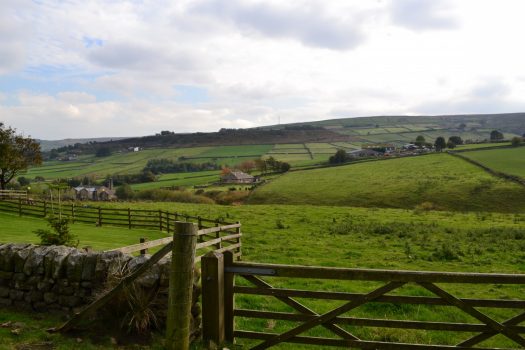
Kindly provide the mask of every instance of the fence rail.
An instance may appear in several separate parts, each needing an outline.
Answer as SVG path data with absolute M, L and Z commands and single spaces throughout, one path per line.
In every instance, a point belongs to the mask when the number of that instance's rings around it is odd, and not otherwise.
M 235 224 L 206 228 L 198 230 L 196 234 L 199 241 L 196 245 L 197 254 L 194 261 L 197 263 L 201 261 L 201 257 L 209 251 L 214 251 L 218 253 L 222 253 L 226 251 L 231 251 L 238 260 L 242 255 L 242 245 L 241 240 L 242 236 L 240 223 Z M 173 241 L 173 236 L 164 238 L 148 241 L 141 237 L 141 243 L 113 249 L 109 251 L 119 251 L 127 254 L 139 251 L 143 254 L 145 254 L 147 249 L 165 245 Z M 211 233 L 215 233 L 215 235 L 210 235 Z
M 203 257 L 203 334 L 205 339 L 220 343 L 225 340 L 231 342 L 238 338 L 261 340 L 251 349 L 266 349 L 282 343 L 298 343 L 311 345 L 349 347 L 363 349 L 497 349 L 478 347 L 481 343 L 498 335 L 501 339 L 506 338 L 507 344 L 518 345 L 514 349 L 525 349 L 525 324 L 525 302 L 522 298 L 512 299 L 508 297 L 500 299 L 457 297 L 447 290 L 450 285 L 462 285 L 463 290 L 470 291 L 469 286 L 486 285 L 488 291 L 495 286 L 516 286 L 518 291 L 525 290 L 525 274 L 465 273 L 334 268 L 235 262 L 232 253 L 226 251 L 224 255 L 210 254 Z M 379 303 L 424 305 L 424 307 L 449 306 L 467 315 L 470 321 L 458 323 L 457 318 L 438 322 L 419 319 L 414 320 L 381 318 L 352 316 L 351 311 L 368 303 Z M 460 339 L 462 333 L 465 339 L 454 345 L 446 344 L 420 344 L 368 339 L 361 339 L 354 334 L 360 327 L 400 329 L 411 331 L 432 331 L 451 332 Z M 380 286 L 368 287 L 370 291 L 357 293 L 276 288 L 262 278 L 266 277 L 291 279 L 295 278 L 325 280 L 367 281 L 363 286 L 370 286 L 369 282 L 376 282 Z M 235 295 L 245 294 L 244 300 L 251 295 L 273 297 L 292 308 L 296 312 L 282 312 L 254 309 L 235 308 Z M 288 330 L 281 333 L 272 333 L 235 328 L 235 320 L 238 316 L 246 319 L 289 322 Z M 304 304 L 303 299 L 316 300 L 335 300 L 344 301 L 341 305 L 327 312 L 318 313 Z M 424 290 L 426 295 L 404 295 L 400 288 L 408 284 L 416 285 L 418 289 Z M 316 337 L 304 334 L 319 325 L 328 330 L 332 337 Z M 251 286 L 235 285 L 235 275 L 249 282 Z M 502 315 L 510 315 L 517 311 L 513 317 L 501 321 Z M 475 307 L 492 308 L 492 313 L 485 309 L 481 311 Z M 257 302 L 253 300 L 247 303 L 253 307 Z M 243 324 L 259 324 L 244 320 Z
M 17 190 L 0 190 L 0 199 L 10 199 L 27 198 L 27 196 L 28 198 L 27 191 Z
M 59 206 L 55 203 L 27 198 L 23 196 L 6 198 L 0 195 L 0 211 L 15 213 L 21 216 L 25 215 L 29 216 L 44 217 L 61 211 L 63 215 L 68 216 L 72 222 L 92 223 L 98 226 L 108 225 L 115 226 L 126 227 L 130 229 L 137 228 L 141 228 L 156 229 L 170 233 L 174 233 L 174 221 L 195 221 L 198 225 L 199 230 L 204 229 L 214 229 L 206 233 L 211 233 L 215 232 L 215 226 L 222 227 L 222 230 L 228 231 L 228 227 L 236 224 L 217 219 L 216 220 L 175 212 L 171 212 L 160 210 L 137 209 L 125 208 L 113 208 L 97 207 L 64 203 Z

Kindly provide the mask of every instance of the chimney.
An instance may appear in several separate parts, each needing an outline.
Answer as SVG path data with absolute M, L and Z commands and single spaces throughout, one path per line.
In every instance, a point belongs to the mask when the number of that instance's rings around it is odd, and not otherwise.
M 108 186 L 110 190 L 113 190 L 113 179 L 111 178 L 110 177 Z

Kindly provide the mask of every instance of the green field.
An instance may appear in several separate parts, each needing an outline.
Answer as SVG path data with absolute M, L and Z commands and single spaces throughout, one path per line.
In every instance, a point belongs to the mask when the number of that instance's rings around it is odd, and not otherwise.
M 468 144 L 458 145 L 455 150 L 465 150 L 482 148 L 493 147 L 497 147 L 508 146 L 511 144 L 507 142 L 498 143 L 500 142 L 496 143 L 482 143 Z
M 337 167 L 294 172 L 286 174 L 257 189 L 250 198 L 250 203 L 266 203 L 361 206 L 366 207 L 382 207 L 413 208 L 425 202 L 431 202 L 436 208 L 454 210 L 517 212 L 525 210 L 525 188 L 514 183 L 495 178 L 478 167 L 462 160 L 446 154 L 432 154 L 425 156 L 360 163 Z
M 484 165 L 496 171 L 512 175 L 516 175 L 525 178 L 525 147 L 518 147 L 514 148 L 510 148 L 486 150 L 474 151 L 470 151 L 461 154 Z
M 135 190 L 140 190 L 157 188 L 161 187 L 180 186 L 186 187 L 191 186 L 200 185 L 211 184 L 220 180 L 220 171 L 204 171 L 200 172 L 193 172 L 169 174 L 164 174 L 159 177 L 158 181 L 145 183 L 135 184 L 130 186 Z
M 515 214 L 438 212 L 301 205 L 296 206 L 270 205 L 227 207 L 200 205 L 176 205 L 175 210 L 205 217 L 218 217 L 243 223 L 243 260 L 261 262 L 346 267 L 427 270 L 504 272 L 524 273 L 525 269 L 525 215 Z M 442 307 L 376 305 L 372 304 L 358 309 L 351 314 L 356 317 L 391 317 L 399 319 L 453 320 L 457 322 L 473 322 L 472 318 L 454 309 Z M 430 339 L 450 344 L 463 338 L 456 333 L 444 335 L 437 332 L 414 332 L 383 329 L 379 331 L 363 328 L 349 327 L 359 337 L 428 343 Z M 314 281 L 302 279 L 264 278 L 273 286 L 285 288 L 342 291 L 356 291 L 369 289 L 375 284 L 334 281 Z M 464 286 L 450 285 L 447 290 L 461 297 L 517 298 L 522 297 L 523 289 L 503 286 L 474 286 L 465 291 Z M 239 295 L 236 299 L 236 307 L 289 312 L 290 308 L 270 297 L 258 297 Z M 274 332 L 289 329 L 290 323 L 283 321 L 270 321 L 237 318 L 237 328 Z M 302 303 L 320 313 L 325 312 L 341 303 L 337 302 L 300 299 Z M 511 346 L 509 342 L 500 337 L 483 344 L 489 346 Z M 488 313 L 499 319 L 515 315 L 513 311 L 499 311 L 495 313 L 486 309 Z M 167 205 L 159 203 L 137 204 L 152 209 L 170 209 Z M 422 290 L 411 286 L 403 289 L 403 293 L 411 295 L 421 295 Z M 315 329 L 307 334 L 314 336 L 326 336 L 327 332 L 321 329 Z M 288 349 L 291 345 L 282 345 L 276 349 Z M 254 344 L 240 339 L 239 344 Z M 299 349 L 307 349 L 312 347 L 293 346 Z M 237 283 L 243 284 L 240 278 Z
M 240 221 L 243 225 L 243 261 L 345 267 L 422 270 L 525 273 L 525 218 L 524 214 L 467 213 L 390 209 L 376 209 L 324 206 L 296 205 L 260 205 L 228 206 L 138 202 L 134 203 L 105 203 L 109 207 L 127 207 L 170 210 L 210 218 L 221 218 L 228 221 Z M 352 314 L 357 317 L 393 317 L 398 319 L 453 320 L 457 322 L 472 322 L 471 318 L 451 308 L 407 305 L 397 307 L 373 304 L 358 309 Z M 133 243 L 143 234 L 150 238 L 160 237 L 161 233 L 150 232 L 75 224 L 71 231 L 80 238 L 80 246 L 90 245 L 97 249 L 106 249 Z M 0 241 L 35 242 L 32 230 L 45 226 L 44 220 L 0 214 L 0 219 L 3 224 Z M 338 291 L 357 291 L 370 288 L 372 284 L 335 281 L 310 281 L 302 279 L 288 279 L 264 278 L 276 287 Z M 452 343 L 458 340 L 458 336 L 443 335 L 438 332 L 402 332 L 383 329 L 380 333 L 362 328 L 350 328 L 358 336 L 375 339 L 387 337 L 391 340 L 425 342 L 431 340 Z M 452 285 L 446 289 L 457 295 L 470 297 L 521 298 L 523 290 L 500 286 L 481 286 L 467 290 Z M 240 295 L 236 299 L 237 307 L 290 312 L 289 308 L 272 298 Z M 236 323 L 239 328 L 273 332 L 286 330 L 290 325 L 284 321 L 270 322 L 238 318 Z M 320 313 L 336 306 L 338 302 L 301 299 L 302 303 Z M 509 346 L 508 342 L 496 337 L 489 345 Z M 403 292 L 419 296 L 420 291 L 414 287 L 407 287 Z M 308 334 L 316 336 L 327 336 L 324 330 L 316 329 Z M 92 349 L 87 340 L 79 348 Z M 508 317 L 508 312 L 504 311 L 496 317 Z M 241 339 L 238 346 L 252 344 Z M 312 347 L 293 346 L 298 349 L 312 349 Z M 18 341 L 10 337 L 8 344 Z M 51 321 L 42 322 L 49 328 Z M 291 348 L 285 345 L 276 349 Z

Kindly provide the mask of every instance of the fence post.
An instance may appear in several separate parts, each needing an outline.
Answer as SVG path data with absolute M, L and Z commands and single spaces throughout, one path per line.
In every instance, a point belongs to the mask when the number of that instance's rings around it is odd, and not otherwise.
M 211 341 L 217 345 L 221 345 L 224 341 L 225 337 L 224 316 L 224 258 L 222 254 L 215 252 L 210 252 L 203 256 L 201 260 L 202 278 L 202 311 L 203 339 L 207 342 Z
M 22 201 L 20 195 L 18 198 L 18 202 L 19 216 L 22 216 Z
M 76 222 L 75 221 L 75 207 L 74 203 L 72 203 L 71 208 L 71 213 L 72 223 Z
M 166 213 L 166 219 L 167 229 L 167 233 L 170 233 L 170 213 L 168 210 Z
M 239 245 L 238 249 L 237 247 L 238 253 L 237 260 L 241 260 L 242 252 L 242 245 Z M 241 234 L 241 227 L 239 226 L 240 227 L 236 228 L 236 234 Z M 237 243 L 241 244 L 241 237 L 238 237 L 237 239 Z M 240 225 L 240 222 L 240 221 L 235 222 Z
M 159 208 L 158 215 L 159 213 L 159 228 L 161 232 L 163 229 L 163 224 L 162 219 L 163 221 L 162 212 Z
M 224 273 L 224 312 L 225 334 L 225 340 L 228 342 L 233 344 L 234 340 L 234 311 L 235 307 L 234 294 L 234 273 Z M 232 265 L 234 260 L 234 253 L 231 251 L 224 251 L 224 266 L 227 267 Z
M 171 267 L 169 287 L 166 344 L 167 350 L 185 350 L 189 349 L 190 326 L 193 289 L 193 278 L 197 229 L 193 223 L 175 222 L 175 232 L 173 238 L 173 247 L 171 261 Z
M 98 207 L 98 226 L 102 226 L 102 218 L 101 207 Z
M 140 255 L 145 255 L 147 253 L 147 249 L 143 249 L 139 251 Z M 147 240 L 147 238 L 141 237 L 139 240 L 140 243 L 145 243 Z
M 132 227 L 131 214 L 131 210 L 132 209 L 128 208 L 128 228 L 131 229 Z
M 222 247 L 222 240 L 220 241 L 215 245 L 216 249 L 221 249 Z M 215 236 L 216 236 L 217 240 L 219 237 L 220 239 L 221 233 L 220 231 L 217 231 Z M 218 227 L 219 225 L 219 223 L 216 219 L 215 223 L 215 227 Z

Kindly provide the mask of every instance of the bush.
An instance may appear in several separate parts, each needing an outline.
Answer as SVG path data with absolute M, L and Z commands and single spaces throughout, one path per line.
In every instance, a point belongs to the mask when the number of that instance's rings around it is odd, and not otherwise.
M 434 260 L 443 261 L 447 261 L 460 260 L 460 256 L 464 255 L 460 250 L 458 247 L 450 245 L 451 244 L 442 244 L 440 247 L 435 250 L 432 254 L 432 259 Z
M 135 195 L 133 190 L 129 184 L 122 184 L 124 185 L 120 186 L 117 188 L 115 193 L 118 199 L 127 200 L 133 199 L 134 195 Z
M 56 217 L 52 216 L 47 219 L 48 225 L 52 228 L 54 232 L 44 229 L 40 229 L 33 231 L 41 240 L 41 245 L 57 245 L 76 246 L 78 245 L 78 241 L 75 242 L 75 236 L 70 233 L 69 228 L 69 219 L 66 217 Z

